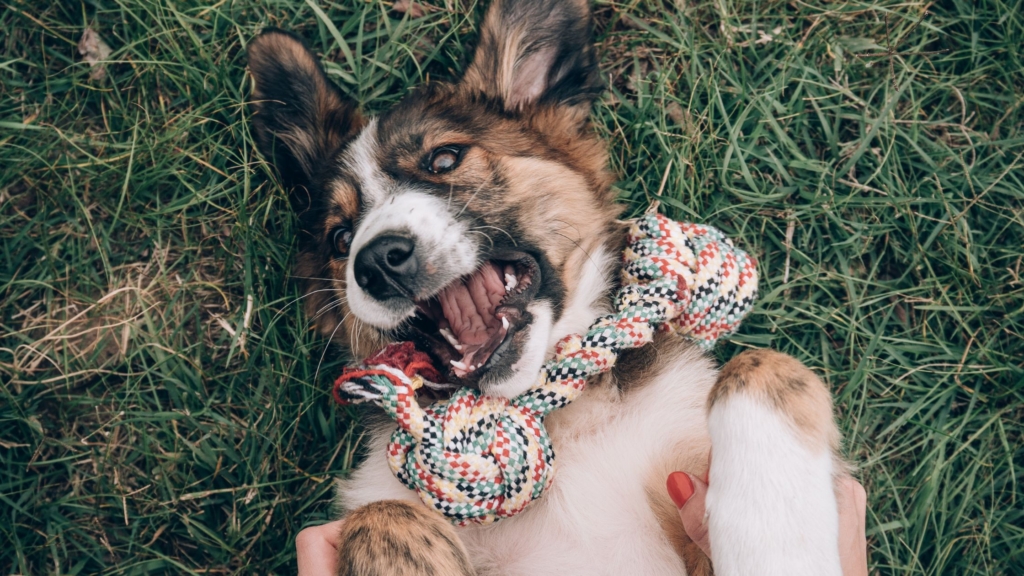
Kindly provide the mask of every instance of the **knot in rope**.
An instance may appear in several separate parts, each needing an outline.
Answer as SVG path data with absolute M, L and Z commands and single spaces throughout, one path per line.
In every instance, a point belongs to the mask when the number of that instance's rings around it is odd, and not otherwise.
M 342 404 L 371 402 L 381 406 L 398 424 L 388 447 L 388 465 L 404 486 L 416 491 L 423 502 L 449 518 L 455 524 L 488 523 L 517 514 L 550 487 L 554 474 L 554 452 L 542 419 L 552 411 L 570 403 L 583 392 L 588 378 L 611 369 L 621 351 L 651 343 L 655 330 L 661 329 L 688 337 L 707 350 L 720 338 L 733 332 L 753 304 L 757 287 L 756 262 L 715 228 L 676 222 L 654 213 L 631 221 L 623 259 L 622 284 L 615 301 L 615 313 L 597 319 L 585 334 L 568 335 L 556 345 L 554 358 L 545 364 L 534 387 L 511 399 L 484 395 L 473 389 L 461 388 L 448 399 L 423 408 L 416 401 L 415 392 L 425 380 L 437 382 L 440 376 L 428 357 L 408 342 L 393 344 L 359 366 L 346 369 L 334 384 L 335 399 Z

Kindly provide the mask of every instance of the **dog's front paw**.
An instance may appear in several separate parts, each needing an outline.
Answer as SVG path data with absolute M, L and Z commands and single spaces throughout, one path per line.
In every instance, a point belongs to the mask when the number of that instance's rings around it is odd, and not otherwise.
M 441 576 L 471 576 L 475 574 L 466 552 L 453 527 L 438 515 L 420 505 L 394 500 L 385 500 L 368 504 L 349 513 L 342 526 L 339 571 L 339 576 L 421 576 L 427 574 Z

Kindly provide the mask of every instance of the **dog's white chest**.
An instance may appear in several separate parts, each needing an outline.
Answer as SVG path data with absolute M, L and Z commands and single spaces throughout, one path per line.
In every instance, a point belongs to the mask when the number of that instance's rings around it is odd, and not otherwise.
M 686 574 L 682 562 L 664 537 L 651 510 L 644 484 L 644 468 L 635 466 L 638 462 L 617 451 L 603 451 L 595 444 L 569 457 L 560 460 L 555 482 L 546 495 L 521 514 L 491 526 L 469 527 L 459 532 L 480 574 L 521 575 L 551 574 L 558 575 Z

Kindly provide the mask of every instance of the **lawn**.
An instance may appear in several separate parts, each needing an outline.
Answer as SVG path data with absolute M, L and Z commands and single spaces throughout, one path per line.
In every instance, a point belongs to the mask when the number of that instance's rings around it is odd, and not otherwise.
M 11 574 L 288 573 L 294 570 L 293 537 L 302 527 L 329 519 L 330 481 L 357 462 L 361 437 L 357 413 L 332 404 L 328 387 L 346 358 L 311 329 L 290 271 L 296 225 L 275 175 L 252 148 L 243 45 L 268 24 L 298 32 L 326 59 L 328 75 L 369 113 L 387 107 L 425 79 L 450 78 L 464 67 L 482 5 L 451 0 L 408 8 L 408 2 L 297 0 L 9 0 L 0 6 L 0 569 Z M 634 215 L 657 199 L 669 215 L 719 225 L 759 258 L 762 297 L 738 336 L 716 352 L 723 361 L 749 346 L 769 346 L 793 354 L 813 368 L 833 389 L 846 452 L 869 493 L 868 530 L 871 568 L 878 574 L 1023 574 L 1024 570 L 1024 106 L 1024 0 L 677 0 L 599 1 L 597 34 L 608 90 L 593 112 L 594 128 L 609 141 L 622 201 Z M 111 47 L 106 66 L 92 69 L 77 47 L 87 28 Z

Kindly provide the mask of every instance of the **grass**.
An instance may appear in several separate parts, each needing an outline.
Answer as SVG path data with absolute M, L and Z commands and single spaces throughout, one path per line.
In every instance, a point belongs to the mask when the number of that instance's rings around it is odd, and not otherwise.
M 266 24 L 298 31 L 327 59 L 328 74 L 368 111 L 383 109 L 426 78 L 448 77 L 463 68 L 481 6 L 447 0 L 413 19 L 378 1 L 191 0 L 98 0 L 47 2 L 12 0 L 0 7 L 0 356 L 0 569 L 12 574 L 289 573 L 294 569 L 293 537 L 301 527 L 328 519 L 329 478 L 346 473 L 357 458 L 361 436 L 354 413 L 334 406 L 326 391 L 345 356 L 310 331 L 289 273 L 295 226 L 284 195 L 251 145 L 243 44 Z M 1024 138 L 1024 2 L 1020 0 L 775 0 L 599 1 L 599 41 L 609 90 L 594 112 L 596 127 L 610 143 L 622 199 L 635 214 L 657 198 L 671 215 L 720 225 L 760 258 L 763 296 L 738 337 L 718 351 L 723 360 L 746 346 L 773 346 L 812 366 L 833 388 L 848 453 L 869 493 L 870 565 L 877 574 L 1024 574 Z M 113 49 L 104 79 L 94 79 L 75 46 L 87 26 L 95 30 Z

